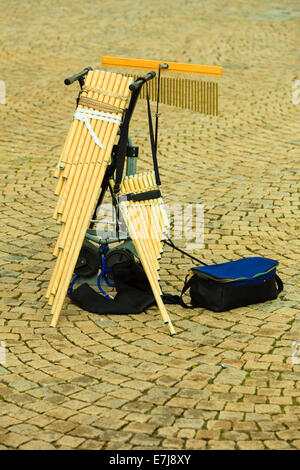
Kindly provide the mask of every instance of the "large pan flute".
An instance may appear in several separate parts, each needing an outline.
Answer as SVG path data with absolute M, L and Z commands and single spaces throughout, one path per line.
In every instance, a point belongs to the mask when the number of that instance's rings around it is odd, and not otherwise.
M 171 335 L 175 334 L 175 331 L 165 306 L 162 300 L 162 292 L 159 283 L 159 265 L 158 261 L 161 256 L 163 249 L 162 240 L 166 238 L 169 230 L 169 223 L 159 188 L 156 184 L 154 172 L 148 172 L 126 177 L 124 178 L 120 189 L 119 198 L 119 208 L 127 227 L 130 237 L 134 244 L 139 257 L 150 284 L 155 299 L 163 320 L 168 325 Z
M 59 225 L 61 223 L 61 230 L 53 253 L 57 258 L 46 294 L 53 315 L 51 326 L 56 326 L 80 251 L 84 239 L 97 202 L 106 168 L 111 159 L 111 154 L 130 92 L 129 85 L 132 81 L 132 77 L 125 77 L 119 74 L 96 70 L 88 72 L 75 114 L 66 139 L 60 159 L 55 172 L 57 183 L 55 194 L 59 197 L 53 216 Z

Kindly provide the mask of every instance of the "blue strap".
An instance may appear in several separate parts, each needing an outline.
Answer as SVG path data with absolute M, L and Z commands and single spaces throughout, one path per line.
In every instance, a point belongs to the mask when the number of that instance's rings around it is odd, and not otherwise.
M 111 269 L 106 269 L 105 262 L 105 256 L 108 250 L 109 250 L 108 246 L 102 246 L 100 245 L 99 249 L 101 260 L 101 271 L 97 279 L 97 284 L 100 291 L 107 299 L 112 300 L 114 300 L 102 289 L 101 284 L 101 278 L 104 278 L 105 281 L 108 286 L 114 287 L 114 284 L 110 283 L 107 278 L 106 273 L 111 271 Z
M 78 277 L 76 274 L 74 278 L 72 281 L 69 286 L 69 288 L 67 292 L 67 296 L 68 295 L 72 292 L 73 286 L 75 282 L 78 278 Z

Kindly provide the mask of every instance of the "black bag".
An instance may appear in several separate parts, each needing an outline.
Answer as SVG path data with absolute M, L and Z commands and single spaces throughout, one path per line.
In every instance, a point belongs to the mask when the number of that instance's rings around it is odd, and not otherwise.
M 109 299 L 93 290 L 87 283 L 84 283 L 74 290 L 69 295 L 73 302 L 83 309 L 92 313 L 105 314 L 133 314 L 140 313 L 156 303 L 152 293 L 148 280 L 141 265 L 133 260 L 129 260 L 121 263 L 117 263 L 112 266 L 112 273 L 117 293 L 114 299 Z
M 72 301 L 81 308 L 91 313 L 106 314 L 135 314 L 142 313 L 150 307 L 157 304 L 156 302 L 146 275 L 141 264 L 132 259 L 119 263 L 115 263 L 112 267 L 112 273 L 116 291 L 117 293 L 114 299 L 110 299 L 97 292 L 86 283 L 84 283 L 74 290 L 71 290 L 68 294 Z M 163 303 L 173 303 L 173 296 L 169 294 L 162 294 Z
M 191 270 L 195 273 L 188 280 L 186 280 L 179 299 L 179 303 L 186 308 L 202 307 L 217 312 L 221 312 L 235 308 L 266 301 L 276 299 L 278 295 L 283 289 L 283 284 L 276 272 L 277 261 L 259 257 L 251 257 L 225 263 L 194 268 Z M 190 288 L 191 305 L 187 305 L 182 299 L 183 295 Z

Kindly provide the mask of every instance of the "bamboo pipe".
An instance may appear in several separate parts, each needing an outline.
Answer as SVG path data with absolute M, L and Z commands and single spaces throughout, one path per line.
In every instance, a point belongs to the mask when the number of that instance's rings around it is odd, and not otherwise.
M 66 195 L 68 193 L 70 182 L 77 167 L 80 159 L 80 154 L 78 150 L 80 141 L 84 138 L 84 134 L 87 134 L 84 123 L 78 120 L 73 119 L 71 125 L 74 132 L 79 131 L 70 138 L 69 146 L 71 146 L 68 152 L 64 171 L 61 175 L 56 187 L 55 193 L 58 197 L 57 203 L 53 214 L 53 218 L 57 219 L 58 214 L 61 213 L 61 209 L 63 206 Z M 89 73 L 87 77 L 87 85 L 96 85 L 99 72 L 95 71 L 96 72 Z M 69 178 L 67 180 L 65 174 L 67 170 Z M 80 104 L 77 109 L 81 109 L 84 107 Z M 75 127 L 74 122 L 78 124 Z M 78 123 L 82 125 L 80 127 Z
M 155 213 L 155 217 L 159 228 L 160 237 L 159 241 L 160 245 L 160 253 L 164 252 L 163 251 L 163 246 L 161 242 L 161 241 L 163 237 L 164 225 L 162 219 L 161 206 L 162 198 L 158 198 L 156 203 L 153 209 Z M 156 183 L 155 182 L 154 174 L 153 172 L 153 177 L 150 171 L 149 173 L 144 175 L 144 180 L 145 178 L 147 182 L 154 187 L 155 187 Z
M 100 182 L 95 179 L 95 173 L 97 174 L 102 166 L 102 165 L 96 166 L 95 170 L 91 165 L 87 165 L 88 176 L 87 181 L 85 187 L 86 191 L 78 191 L 77 195 L 81 197 L 77 206 L 76 214 L 78 219 L 78 214 L 80 214 L 81 210 L 88 210 L 90 202 L 86 197 L 92 194 L 88 189 L 93 190 L 96 184 L 101 186 L 102 179 Z M 77 229 L 77 221 L 73 212 L 72 213 L 68 220 L 69 220 L 67 230 L 65 230 L 63 234 L 66 237 L 69 233 L 69 239 L 66 247 L 64 248 L 68 249 L 70 245 L 70 240 L 72 240 L 74 233 Z M 108 125 L 108 130 L 104 139 L 103 142 L 106 148 L 107 143 L 111 138 L 111 134 L 113 130 L 114 123 L 103 123 Z M 110 158 L 110 154 L 106 149 L 102 156 L 103 160 Z M 60 278 L 62 267 L 59 267 L 55 276 Z M 55 295 L 57 287 L 52 287 L 51 293 Z M 54 286 L 57 286 L 57 282 L 54 281 Z
M 90 219 L 98 198 L 100 190 L 101 182 L 103 178 L 105 170 L 105 165 L 99 166 L 95 169 L 97 169 L 93 176 L 93 184 L 90 185 L 88 189 L 88 193 L 85 198 L 83 210 L 81 211 L 78 222 L 70 250 L 64 250 L 62 253 L 62 259 L 70 262 L 66 265 L 67 271 L 64 283 L 59 283 L 60 291 L 57 293 L 53 307 L 54 316 L 52 320 L 51 326 L 56 326 L 67 289 L 75 267 L 79 253 Z M 117 126 L 110 122 L 110 130 L 105 141 L 109 139 L 113 143 L 117 133 Z M 124 94 L 125 92 L 129 93 L 129 84 L 131 80 L 130 78 L 122 82 L 122 86 L 120 92 Z M 76 247 L 78 253 L 74 253 Z M 97 181 L 98 185 L 94 185 Z M 93 204 L 90 203 L 92 199 Z
M 65 143 L 58 165 L 61 161 L 65 166 L 64 170 L 65 170 L 67 165 L 73 163 L 73 159 L 74 153 L 72 150 L 80 137 L 83 127 L 83 123 L 77 120 L 73 120 L 70 127 Z M 91 86 L 91 84 L 94 79 L 95 75 L 95 71 L 89 71 L 86 77 L 85 82 L 85 86 Z M 60 172 L 60 176 L 64 175 L 65 179 L 67 176 L 65 171 Z M 84 91 L 84 96 L 89 96 L 90 92 L 88 93 Z M 82 105 L 78 106 L 78 107 L 82 108 Z
M 162 227 L 162 234 L 165 235 L 164 237 L 165 238 L 166 238 L 166 234 L 165 233 L 167 227 L 168 229 L 169 227 L 169 222 L 164 205 L 164 203 L 162 197 L 159 199 L 160 208 L 159 215 L 161 219 Z M 150 172 L 147 177 L 150 184 L 155 184 L 155 175 L 154 171 L 152 172 Z
M 144 251 L 138 238 L 133 225 L 131 223 L 130 219 L 128 215 L 126 204 L 125 202 L 121 202 L 120 205 L 121 210 L 128 229 L 130 228 L 131 233 L 134 240 L 134 244 L 142 264 L 148 279 L 159 310 L 163 319 L 164 323 L 167 323 L 171 334 L 172 335 L 176 334 L 173 326 L 167 311 L 162 301 L 160 287 L 157 280 L 153 279 L 151 270 L 147 261 L 144 256 Z
M 62 216 L 62 221 L 66 223 L 67 219 L 72 220 L 76 211 L 80 196 L 86 189 L 90 183 L 90 180 L 94 171 L 94 167 L 102 163 L 100 159 L 100 155 L 103 159 L 103 155 L 104 150 L 100 151 L 92 142 L 86 154 L 86 158 L 87 160 L 77 172 L 74 179 Z M 95 129 L 96 134 L 99 135 L 100 140 L 103 140 L 108 126 L 108 122 L 97 121 L 98 126 Z M 63 231 L 58 239 L 56 248 L 55 249 L 55 253 L 59 249 L 63 249 L 68 235 L 68 228 L 67 225 L 64 231 Z M 111 89 L 115 83 L 119 85 L 121 79 L 120 75 L 116 82 L 116 76 L 112 76 L 108 86 Z M 84 148 L 82 152 L 86 152 Z
M 65 180 L 61 177 L 60 176 L 57 182 L 56 188 L 54 192 L 54 195 L 58 196 L 58 198 L 63 191 L 64 189 Z M 55 207 L 52 218 L 56 219 L 57 212 L 57 208 Z M 57 205 L 59 205 L 58 202 L 57 200 Z
M 81 150 L 77 150 L 83 157 L 73 173 L 72 178 L 68 177 L 68 187 L 65 192 L 65 196 L 59 209 L 59 214 L 65 213 L 65 219 L 62 215 L 62 222 L 67 222 L 67 217 L 71 219 L 76 210 L 77 201 L 80 196 L 81 191 L 86 190 L 81 185 L 89 182 L 85 179 L 85 175 L 90 173 L 89 164 L 91 167 L 96 164 L 93 161 L 93 155 L 97 155 L 100 149 L 93 147 L 94 142 L 88 132 L 82 146 Z M 69 224 L 68 226 L 67 224 L 61 232 L 54 250 L 54 254 L 58 254 L 58 250 L 60 246 L 60 240 L 68 235 Z M 102 121 L 96 121 L 95 133 L 98 135 L 99 129 L 99 123 Z M 103 82 L 103 78 L 101 75 L 97 84 L 102 87 Z M 95 120 L 91 120 L 92 125 Z M 92 153 L 92 148 L 96 152 Z M 70 209 L 71 213 L 68 213 Z M 87 149 L 88 144 L 89 148 Z
M 143 255 L 145 260 L 148 264 L 149 269 L 151 273 L 151 277 L 154 282 L 159 281 L 159 275 L 158 271 L 159 267 L 153 265 L 154 258 L 153 253 L 149 248 L 149 244 L 147 243 L 145 237 L 143 240 L 139 240 L 141 248 L 143 251 Z M 120 206 L 120 210 L 125 207 L 128 215 L 127 220 L 127 227 L 130 235 L 134 244 L 135 244 L 135 239 L 134 241 L 131 227 L 136 227 L 135 222 L 136 217 L 132 217 L 131 209 L 138 209 L 138 206 L 132 207 L 132 203 L 126 200 L 126 206 Z M 126 183 L 126 179 L 124 179 L 124 189 L 128 194 L 128 187 Z M 134 232 L 136 237 L 138 237 L 138 234 L 135 228 Z
M 154 261 L 153 259 L 154 266 L 159 271 L 159 264 L 157 260 L 159 253 L 156 248 L 155 243 L 153 243 L 153 239 L 150 232 L 151 228 L 149 222 L 151 223 L 151 217 L 150 219 L 146 204 L 148 202 L 142 201 L 140 202 L 135 202 L 131 205 L 135 207 L 139 206 L 141 217 L 141 221 L 143 229 L 143 235 L 145 235 L 145 241 L 148 247 L 150 254 L 153 250 Z M 130 191 L 135 192 L 139 191 L 137 180 L 137 175 L 134 176 L 130 176 L 128 180 L 128 184 Z M 149 188 L 144 187 L 143 190 L 147 190 Z
M 50 281 L 46 295 L 49 296 L 50 292 L 50 289 L 52 285 L 54 277 L 55 278 L 57 278 L 58 272 L 60 268 L 59 263 L 57 263 L 55 267 L 55 269 L 53 273 L 52 278 Z M 56 256 L 59 256 L 60 252 L 56 254 L 58 255 Z M 108 74 L 109 76 L 112 74 Z
M 160 238 L 160 233 L 161 231 L 156 216 L 157 200 L 152 199 L 147 201 L 146 206 L 148 217 L 150 221 L 150 238 L 155 250 L 157 260 L 160 259 L 161 255 Z M 147 179 L 145 178 L 145 174 L 141 173 L 141 174 L 136 175 L 136 183 L 137 189 L 142 190 L 146 188 L 150 191 L 156 187 L 149 185 Z
M 74 179 L 74 175 L 77 169 L 81 166 L 82 160 L 82 154 L 84 158 L 85 156 L 82 151 L 82 145 L 86 140 L 90 140 L 89 132 L 84 122 L 80 121 L 74 118 L 73 121 L 79 121 L 82 125 L 81 129 L 79 129 L 79 134 L 73 141 L 74 145 L 70 149 L 71 160 L 68 171 L 68 177 L 65 183 L 65 188 L 62 194 L 61 193 L 56 207 L 56 212 L 62 214 L 65 203 L 66 198 L 70 190 L 70 187 L 73 183 Z M 91 86 L 102 86 L 105 73 L 103 72 L 95 71 L 92 78 L 91 82 Z M 78 105 L 78 109 L 88 109 L 87 106 Z M 93 97 L 94 93 L 89 92 L 90 97 Z
M 146 240 L 144 239 L 142 244 L 141 244 L 143 249 L 145 252 L 145 258 L 147 261 L 151 270 L 152 275 L 153 279 L 157 279 L 158 277 L 158 273 L 157 268 L 154 267 L 152 262 L 153 258 L 150 256 L 149 247 L 145 245 L 144 241 Z M 130 235 L 132 239 L 132 230 L 131 228 L 133 224 L 134 226 L 134 219 L 136 219 L 136 217 L 132 218 L 129 209 L 132 208 L 132 203 L 128 201 L 126 201 L 125 200 L 126 204 L 125 206 L 120 206 L 120 209 L 126 207 L 127 213 L 128 214 L 129 226 L 126 224 Z M 127 184 L 127 181 L 129 177 L 125 177 L 123 181 L 123 194 L 126 195 L 126 193 L 130 192 L 129 188 Z M 138 236 L 136 229 L 135 232 L 136 236 Z M 135 210 L 139 207 L 135 206 Z M 135 244 L 135 240 L 131 240 L 134 242 Z
M 79 128 L 77 144 L 69 150 L 72 157 L 72 164 L 78 162 L 73 158 L 77 155 L 73 150 L 74 147 L 76 149 L 82 140 L 81 137 L 87 135 L 87 130 L 84 122 L 79 121 L 79 125 L 82 124 Z M 95 70 L 88 72 L 91 74 L 92 78 L 90 83 L 86 81 L 84 86 L 98 86 L 102 83 L 103 71 Z M 64 179 L 67 179 L 69 174 L 70 169 L 70 165 L 67 165 L 64 170 L 62 175 Z M 82 96 L 85 97 L 91 98 L 95 95 L 95 91 L 87 91 L 89 92 L 84 91 Z M 87 109 L 88 107 L 79 104 L 78 109 Z
M 155 233 L 156 237 L 153 241 L 156 242 L 158 253 L 158 258 L 160 258 L 163 251 L 162 246 L 161 239 L 162 229 L 159 218 L 159 199 L 154 200 L 150 200 L 149 202 L 151 206 L 150 210 L 153 223 L 155 227 Z M 150 173 L 139 174 L 138 181 L 140 185 L 147 186 L 151 188 L 158 189 L 156 184 L 154 184 L 149 178 Z
M 76 167 L 71 177 L 68 178 L 68 186 L 59 209 L 59 212 L 62 216 L 62 222 L 66 223 L 68 219 L 72 219 L 76 210 L 78 199 L 81 195 L 81 191 L 85 191 L 85 185 L 87 185 L 91 176 L 91 172 L 95 170 L 93 168 L 97 163 L 102 150 L 97 146 L 89 133 L 86 136 L 81 149 L 77 150 L 83 157 L 80 162 Z M 54 250 L 54 254 L 58 254 L 58 250 L 61 245 L 61 240 L 64 236 L 64 241 L 68 235 L 69 224 L 68 226 L 67 224 L 61 232 Z M 94 130 L 97 136 L 99 134 L 99 127 L 104 122 L 97 120 Z M 91 120 L 91 124 L 92 126 L 95 120 Z M 103 140 L 102 134 L 98 137 Z M 103 153 L 102 151 L 101 157 L 103 157 Z
M 74 137 L 76 134 L 77 129 L 78 125 L 78 122 L 73 122 L 72 120 L 72 122 L 65 140 L 63 148 L 53 176 L 56 179 L 62 180 L 62 173 L 65 167 L 69 162 L 69 158 L 70 152 L 69 154 L 69 149 L 73 142 Z M 86 80 L 88 81 L 91 76 L 91 74 Z
M 104 149 L 99 148 L 89 134 L 82 144 L 81 153 L 83 157 L 82 165 L 80 165 L 72 181 L 72 185 L 68 194 L 68 202 L 61 207 L 60 212 L 63 215 L 62 220 L 64 221 L 70 207 L 75 208 L 76 194 L 79 195 L 81 189 L 80 186 L 83 181 L 85 181 L 84 176 L 86 169 L 86 164 L 96 165 L 99 160 L 100 162 L 103 155 Z M 91 119 L 90 122 L 93 129 L 100 141 L 102 141 L 106 131 L 107 126 L 107 122 Z M 102 86 L 110 91 L 113 88 L 117 75 L 112 73 L 110 76 L 106 76 Z M 103 95 L 100 95 L 103 101 L 107 102 L 110 98 L 106 97 L 102 98 Z M 111 100 L 115 100 L 112 97 Z
M 130 206 L 126 200 L 120 204 L 120 208 L 128 229 L 129 233 L 134 244 L 136 247 L 136 241 L 139 246 L 139 250 L 142 255 L 143 262 L 147 264 L 147 268 L 149 276 L 152 282 L 157 283 L 158 289 L 161 296 L 162 292 L 160 286 L 158 283 L 157 274 L 157 270 L 153 268 L 152 261 L 149 251 L 145 245 L 144 240 L 139 239 L 134 221 L 131 216 L 129 209 Z

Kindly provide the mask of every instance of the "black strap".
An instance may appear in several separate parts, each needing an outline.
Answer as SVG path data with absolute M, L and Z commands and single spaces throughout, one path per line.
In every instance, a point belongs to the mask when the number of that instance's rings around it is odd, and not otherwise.
M 129 128 L 130 116 L 128 112 L 126 112 L 125 116 L 120 132 L 120 137 L 118 145 L 118 151 L 115 159 L 116 173 L 116 179 L 114 187 L 114 193 L 119 193 L 120 186 L 122 179 L 125 162 L 127 147 Z
M 114 192 L 115 194 L 119 192 L 122 179 L 125 162 L 125 159 L 127 151 L 127 146 L 129 130 L 129 124 L 131 116 L 140 92 L 140 88 L 132 92 L 132 95 L 129 108 L 126 111 L 124 119 L 120 131 L 120 137 L 118 145 L 118 150 L 117 154 L 115 158 L 116 164 L 116 176 L 114 188 Z M 148 88 L 148 84 L 146 80 L 142 77 L 138 80 L 143 80 L 146 85 L 147 108 L 148 116 L 149 130 L 151 147 L 155 176 L 156 184 L 161 185 L 158 167 L 157 156 L 157 142 L 154 137 L 149 95 Z M 156 127 L 156 136 L 157 134 L 157 125 Z
M 278 296 L 281 291 L 282 293 L 283 288 L 283 283 L 279 276 L 276 273 L 275 280 L 277 284 L 278 292 Z
M 149 94 L 148 89 L 148 84 L 146 81 L 146 89 L 147 105 L 148 119 L 149 127 L 149 131 L 151 147 L 153 161 L 153 165 L 155 174 L 155 180 L 157 185 L 160 186 L 161 182 L 159 172 L 157 158 L 157 140 L 158 124 L 156 120 L 156 138 L 154 138 L 153 126 L 152 119 L 150 104 Z M 158 86 L 159 88 L 159 83 L 160 79 L 158 82 Z
M 148 191 L 143 193 L 139 193 L 135 194 L 136 193 L 131 193 L 126 195 L 127 200 L 132 201 L 145 201 L 159 198 L 161 197 L 161 193 L 160 190 L 151 190 L 153 191 Z
M 179 302 L 182 307 L 191 309 L 196 307 L 191 305 L 187 305 L 182 298 L 187 289 L 190 288 L 193 280 L 196 276 L 197 275 L 192 275 L 188 280 L 188 274 L 185 279 L 185 282 L 180 295 Z
M 140 87 L 133 91 L 131 97 L 128 109 L 126 110 L 123 122 L 120 129 L 120 138 L 118 144 L 118 151 L 115 158 L 116 176 L 114 188 L 114 193 L 116 194 L 119 192 L 122 179 L 126 156 L 129 131 L 129 123 L 139 96 L 140 91 Z M 140 80 L 146 81 L 142 77 Z
M 196 261 L 206 266 L 207 266 L 207 264 L 186 252 L 182 250 L 176 246 L 174 244 L 171 239 L 167 239 L 169 240 L 163 240 L 164 243 L 170 246 L 176 250 L 187 256 Z

